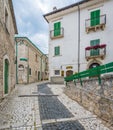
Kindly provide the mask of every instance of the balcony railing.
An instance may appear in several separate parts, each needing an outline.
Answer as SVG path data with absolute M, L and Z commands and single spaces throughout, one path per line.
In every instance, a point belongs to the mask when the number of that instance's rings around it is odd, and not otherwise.
M 90 31 L 96 31 L 97 29 L 101 29 L 104 30 L 105 27 L 105 24 L 106 24 L 106 15 L 105 14 L 100 16 L 100 17 L 97 17 L 93 19 L 87 19 L 85 20 L 85 28 L 86 28 L 86 32 L 89 33 Z M 93 22 L 94 22 L 94 23 Z M 93 23 L 93 24 L 92 23 Z
M 85 48 L 85 57 L 87 61 L 94 58 L 99 58 L 104 59 L 106 54 L 106 44 L 100 44 L 102 45 L 90 46 Z M 91 53 L 91 51 L 95 51 L 95 53 Z
M 51 30 L 50 33 L 50 38 L 53 39 L 64 37 L 64 28 L 61 28 L 57 30 Z

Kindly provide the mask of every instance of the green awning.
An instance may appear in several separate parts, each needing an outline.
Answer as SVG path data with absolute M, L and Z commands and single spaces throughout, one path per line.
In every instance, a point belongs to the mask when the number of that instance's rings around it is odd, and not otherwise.
M 20 58 L 20 61 L 28 61 L 28 59 L 26 58 Z

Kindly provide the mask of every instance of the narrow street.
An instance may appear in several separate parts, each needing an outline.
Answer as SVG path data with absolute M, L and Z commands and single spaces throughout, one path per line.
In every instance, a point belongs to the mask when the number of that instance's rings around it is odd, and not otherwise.
M 110 130 L 106 127 L 105 127 L 101 120 L 96 117 L 96 115 L 94 115 L 82 107 L 76 102 L 68 98 L 63 92 L 64 85 L 58 85 L 43 83 L 41 84 L 37 83 L 33 83 L 35 84 L 25 85 L 17 85 L 13 92 L 5 99 L 0 104 L 0 129 L 3 130 Z

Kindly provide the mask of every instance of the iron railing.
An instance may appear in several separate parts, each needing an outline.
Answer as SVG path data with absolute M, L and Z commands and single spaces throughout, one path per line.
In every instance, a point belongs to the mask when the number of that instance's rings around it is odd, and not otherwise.
M 86 60 L 88 60 L 94 58 L 99 58 L 104 59 L 104 58 L 106 54 L 106 44 L 100 44 L 102 45 L 90 46 L 85 48 L 85 56 Z M 94 54 L 90 54 L 92 53 L 90 52 L 94 50 L 94 51 L 98 51 L 98 53 Z
M 64 37 L 64 28 L 60 28 L 60 31 L 59 29 L 57 30 L 51 30 L 50 33 L 50 38 L 53 39 Z M 58 30 L 58 34 L 55 34 L 55 32 L 57 32 Z

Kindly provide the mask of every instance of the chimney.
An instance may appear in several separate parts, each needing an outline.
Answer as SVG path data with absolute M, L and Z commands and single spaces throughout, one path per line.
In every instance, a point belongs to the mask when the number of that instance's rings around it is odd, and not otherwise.
M 53 8 L 53 11 L 56 11 L 57 9 L 55 5 Z

